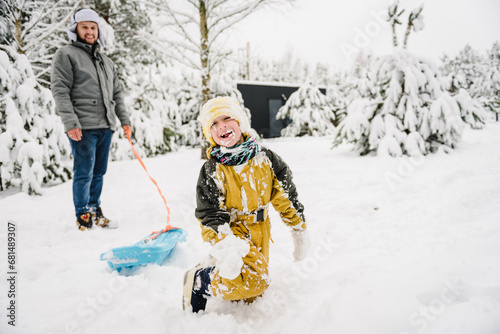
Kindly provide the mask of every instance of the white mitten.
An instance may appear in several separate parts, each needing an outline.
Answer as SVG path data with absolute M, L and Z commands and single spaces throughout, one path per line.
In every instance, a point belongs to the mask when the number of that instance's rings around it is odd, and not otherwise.
M 231 234 L 226 236 L 213 247 L 209 251 L 210 255 L 214 257 L 216 261 L 216 266 L 218 267 L 220 276 L 227 279 L 233 280 L 241 274 L 241 269 L 243 265 L 243 258 L 250 252 L 250 246 L 247 241 L 246 241 Z
M 310 245 L 309 234 L 307 230 L 291 230 L 294 245 L 294 249 L 293 254 L 295 261 L 299 261 L 303 260 L 306 256 L 310 247 Z

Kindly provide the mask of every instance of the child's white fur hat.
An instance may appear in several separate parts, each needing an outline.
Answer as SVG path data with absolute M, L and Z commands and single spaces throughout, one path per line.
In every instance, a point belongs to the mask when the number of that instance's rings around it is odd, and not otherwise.
M 216 118 L 223 115 L 229 116 L 237 121 L 239 124 L 242 134 L 252 134 L 252 131 L 249 119 L 238 103 L 230 97 L 217 97 L 208 101 L 203 105 L 198 120 L 202 123 L 203 133 L 212 146 L 215 146 L 216 144 L 211 135 L 211 126 Z

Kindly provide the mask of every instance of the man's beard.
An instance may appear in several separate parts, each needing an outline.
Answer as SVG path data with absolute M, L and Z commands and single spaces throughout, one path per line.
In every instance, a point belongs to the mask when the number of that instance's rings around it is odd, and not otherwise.
M 77 36 L 77 41 L 79 41 L 83 43 L 91 45 L 95 45 L 97 42 L 97 38 L 96 41 L 93 43 L 89 43 L 84 39 L 82 39 L 78 34 Z

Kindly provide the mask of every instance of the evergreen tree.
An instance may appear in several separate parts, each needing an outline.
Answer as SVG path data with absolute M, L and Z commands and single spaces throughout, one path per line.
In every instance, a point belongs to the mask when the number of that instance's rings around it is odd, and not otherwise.
M 137 151 L 143 156 L 151 157 L 177 149 L 175 141 L 178 135 L 175 131 L 175 120 L 179 119 L 179 108 L 171 91 L 174 84 L 169 76 L 171 66 L 164 64 L 136 64 L 136 66 L 128 70 L 127 77 L 130 93 L 125 97 L 130 113 L 130 119 L 133 126 L 132 140 Z M 127 139 L 121 135 L 112 143 L 112 159 L 119 160 L 128 157 L 134 157 Z
M 442 68 L 442 72 L 449 82 L 449 86 L 448 90 L 453 93 L 462 88 L 466 90 L 470 93 L 472 93 L 471 88 L 478 79 L 482 76 L 484 68 L 484 58 L 468 44 L 463 49 L 459 51 L 458 55 L 451 59 L 445 56 L 442 60 L 443 64 Z
M 335 114 L 332 106 L 325 95 L 321 93 L 319 89 L 309 82 L 301 87 L 289 97 L 285 105 L 280 108 L 276 117 L 278 119 L 288 119 L 292 122 L 281 131 L 282 135 L 290 137 L 307 135 L 314 136 L 321 136 L 333 134 L 334 128 Z
M 0 51 L 0 173 L 3 184 L 7 187 L 20 187 L 22 191 L 32 194 L 42 194 L 42 184 L 49 184 L 68 180 L 71 176 L 71 171 L 63 162 L 64 158 L 68 158 L 70 150 L 68 141 L 65 137 L 63 127 L 59 117 L 55 115 L 55 106 L 50 91 L 38 84 L 30 63 L 26 56 L 19 53 L 9 46 L 2 46 Z
M 176 102 L 179 108 L 179 117 L 175 120 L 176 130 L 180 137 L 177 140 L 177 144 L 185 146 L 199 146 L 202 141 L 201 127 L 197 119 L 201 105 L 201 90 L 196 72 L 186 67 L 179 66 L 178 69 L 181 72 L 177 75 L 178 79 L 174 87 L 173 93 Z
M 327 86 L 329 83 L 330 74 L 329 73 L 329 66 L 326 64 L 321 63 L 317 63 L 315 69 L 315 70 L 311 79 L 314 84 L 317 85 L 322 85 Z
M 454 148 L 460 139 L 463 126 L 458 103 L 443 89 L 438 69 L 431 61 L 413 54 L 406 49 L 410 32 L 419 30 L 423 27 L 422 16 L 422 7 L 413 10 L 409 15 L 403 46 L 399 48 L 399 43 L 396 33 L 396 26 L 401 23 L 401 16 L 404 10 L 400 10 L 396 1 L 388 10 L 388 21 L 392 23 L 394 51 L 391 55 L 380 57 L 372 62 L 367 77 L 369 81 L 359 93 L 361 97 L 354 100 L 347 108 L 347 115 L 337 128 L 334 147 L 344 142 L 350 143 L 363 154 L 375 151 L 379 154 L 395 156 L 408 155 L 419 155 L 434 151 L 439 147 Z
M 483 80 L 485 69 L 485 60 L 479 54 L 468 45 L 466 45 L 453 60 L 446 56 L 442 58 L 442 66 L 441 71 L 446 77 L 442 79 L 447 89 L 453 97 L 454 96 L 459 105 L 462 119 L 474 129 L 480 129 L 484 127 L 487 117 L 487 113 L 480 100 L 483 93 L 477 88 Z
M 461 115 L 463 121 L 468 124 L 474 129 L 480 129 L 484 128 L 487 118 L 487 113 L 483 105 L 479 99 L 472 98 L 468 92 L 465 89 L 461 88 L 453 95 L 458 104 L 460 109 Z
M 500 42 L 495 42 L 492 47 L 487 53 L 487 57 L 485 60 L 485 71 L 475 82 L 471 89 L 474 95 L 478 97 L 486 108 L 491 111 L 497 113 L 497 120 L 500 112 Z
M 336 114 L 337 116 L 337 124 L 341 122 L 347 115 L 347 109 L 350 104 L 357 99 L 366 98 L 376 98 L 378 91 L 374 80 L 371 80 L 369 71 L 372 63 L 372 60 L 370 56 L 366 57 L 360 53 L 352 70 L 337 72 L 333 79 L 334 87 L 336 88 L 331 88 L 332 93 L 336 92 L 332 99 L 339 106 Z
M 334 107 L 335 111 L 335 115 L 336 117 L 334 123 L 336 127 L 345 117 L 345 113 L 346 105 L 344 104 L 346 99 L 344 93 L 342 89 L 342 83 L 346 81 L 344 76 L 345 72 L 339 71 L 334 74 L 329 80 L 329 84 L 327 87 L 326 94 L 327 98 L 331 103 Z

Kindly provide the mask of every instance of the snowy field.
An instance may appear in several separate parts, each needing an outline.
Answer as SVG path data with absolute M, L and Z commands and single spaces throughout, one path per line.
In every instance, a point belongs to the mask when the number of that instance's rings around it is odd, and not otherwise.
M 490 123 L 483 131 L 466 130 L 458 149 L 449 154 L 441 152 L 418 159 L 401 158 L 361 157 L 344 146 L 330 151 L 332 138 L 304 138 L 265 140 L 264 144 L 279 153 L 290 165 L 303 203 L 312 241 L 309 257 L 299 264 L 292 261 L 292 239 L 286 228 L 273 213 L 270 271 L 272 284 L 264 296 L 251 305 L 211 300 L 203 314 L 184 312 L 181 306 L 183 273 L 206 256 L 209 247 L 202 243 L 198 223 L 194 217 L 196 181 L 201 164 L 199 149 L 187 149 L 145 161 L 150 173 L 158 182 L 170 206 L 172 223 L 187 230 L 188 237 L 162 266 L 152 265 L 120 277 L 99 260 L 100 254 L 112 248 L 133 244 L 152 231 L 164 228 L 166 213 L 162 200 L 137 161 L 110 162 L 102 198 L 104 214 L 120 222 L 117 230 L 78 231 L 74 222 L 70 182 L 46 189 L 42 197 L 30 197 L 24 193 L 0 192 L 0 243 L 2 250 L 0 289 L 1 313 L 0 333 L 218 333 L 280 333 L 399 334 L 424 333 L 500 334 L 500 123 Z M 7 221 L 16 224 L 17 247 L 16 328 L 7 325 Z

